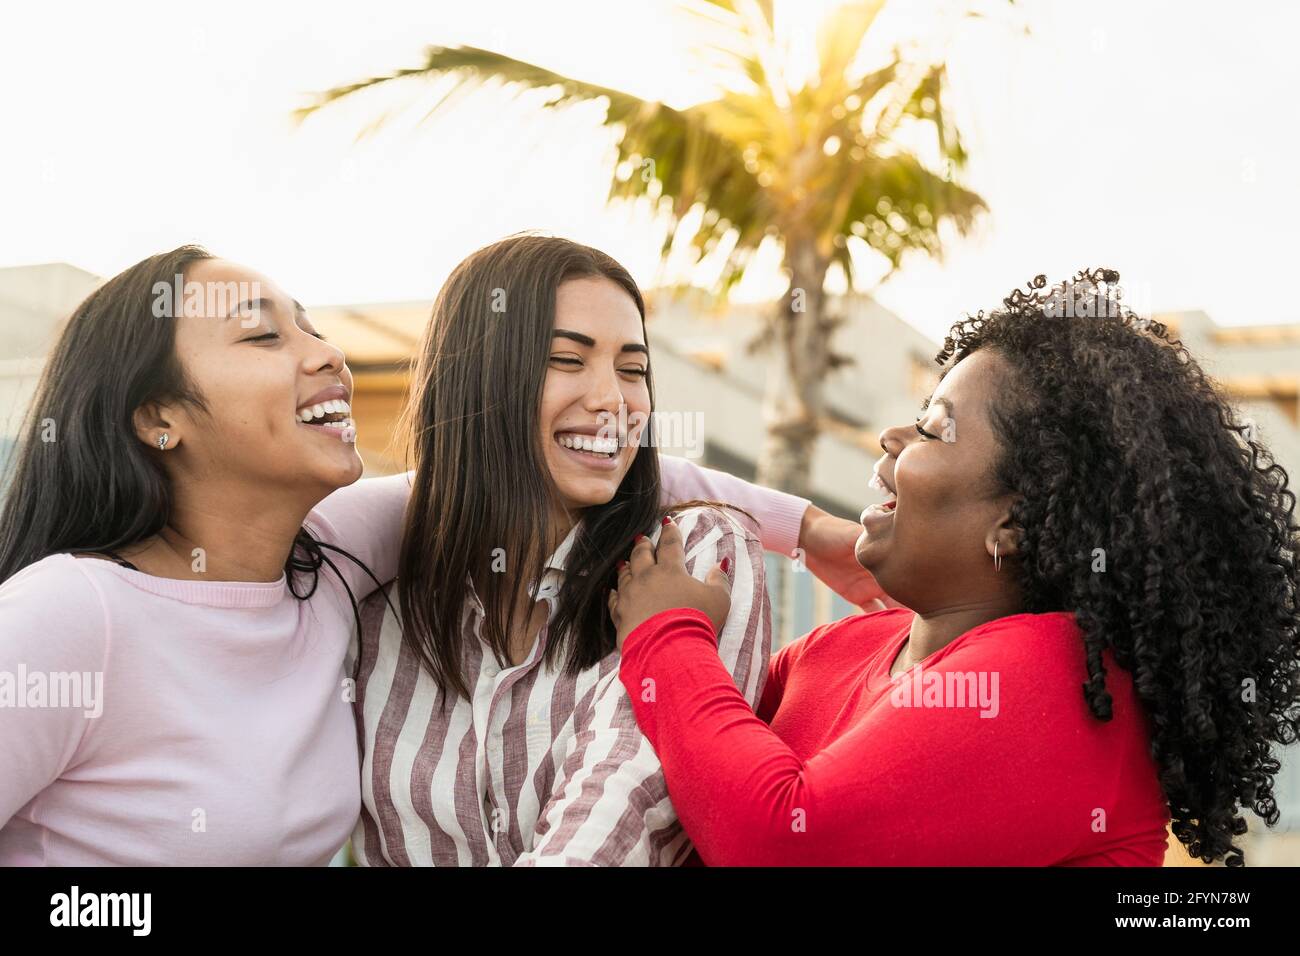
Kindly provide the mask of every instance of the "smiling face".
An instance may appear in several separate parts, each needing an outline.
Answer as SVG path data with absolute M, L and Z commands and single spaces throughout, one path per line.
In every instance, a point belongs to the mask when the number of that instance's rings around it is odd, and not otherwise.
M 544 460 L 566 510 L 572 512 L 611 501 L 635 458 L 638 439 L 651 410 L 648 380 L 648 358 L 641 315 L 629 292 L 605 277 L 584 277 L 567 280 L 557 288 L 554 330 L 540 408 L 540 433 L 543 437 Z
M 169 433 L 169 448 L 163 457 L 177 477 L 251 485 L 266 493 L 282 490 L 317 499 L 356 480 L 363 470 L 351 424 L 352 377 L 341 350 L 318 337 L 303 308 L 265 275 L 218 258 L 192 263 L 185 271 L 185 288 L 203 289 L 206 295 L 175 304 L 176 352 L 188 378 L 204 401 L 207 411 L 176 403 L 137 414 L 137 432 L 153 446 L 159 433 Z
M 887 428 L 879 437 L 885 453 L 875 471 L 894 499 L 888 506 L 870 505 L 861 515 L 863 531 L 854 549 L 859 563 L 873 574 L 887 593 L 908 607 L 921 613 L 968 600 L 978 600 L 1007 587 L 1012 576 L 995 572 L 993 557 L 995 540 L 1004 559 L 1016 552 L 1008 512 L 1016 496 L 998 490 L 991 469 L 1001 452 L 988 411 L 1009 370 L 1003 358 L 986 350 L 975 352 L 952 367 L 939 384 L 918 422 Z

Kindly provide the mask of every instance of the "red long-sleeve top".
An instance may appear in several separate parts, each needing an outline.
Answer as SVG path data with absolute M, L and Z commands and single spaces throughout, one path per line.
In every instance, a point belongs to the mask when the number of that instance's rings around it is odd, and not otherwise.
M 1113 718 L 1103 722 L 1090 714 L 1081 689 L 1087 674 L 1079 630 L 1072 613 L 1016 614 L 972 628 L 892 681 L 888 672 L 909 633 L 914 612 L 900 608 L 847 618 L 818 628 L 773 656 L 757 713 L 752 711 L 719 658 L 708 616 L 691 608 L 663 611 L 637 626 L 625 643 L 619 668 L 640 725 L 662 762 L 672 803 L 705 865 L 1161 865 L 1167 845 L 1168 809 L 1150 753 L 1149 726 L 1127 674 L 1104 652 Z

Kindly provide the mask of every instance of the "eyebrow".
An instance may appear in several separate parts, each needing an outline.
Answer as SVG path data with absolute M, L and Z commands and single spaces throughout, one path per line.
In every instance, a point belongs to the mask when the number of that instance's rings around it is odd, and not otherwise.
M 274 311 L 274 301 L 265 297 L 259 297 L 254 299 L 241 301 L 224 318 L 229 319 L 248 307 L 250 312 L 255 305 L 258 309 L 268 308 Z M 306 315 L 306 309 L 295 298 L 292 302 L 297 315 Z
M 593 347 L 597 344 L 595 339 L 579 332 L 562 329 L 554 329 L 553 337 L 567 338 L 587 347 Z M 622 344 L 619 352 L 636 352 L 648 355 L 648 349 L 644 344 L 632 342 Z
M 922 404 L 921 409 L 924 413 L 932 403 L 937 404 L 945 409 L 949 417 L 955 418 L 955 408 L 953 403 L 948 399 L 944 397 L 927 397 Z

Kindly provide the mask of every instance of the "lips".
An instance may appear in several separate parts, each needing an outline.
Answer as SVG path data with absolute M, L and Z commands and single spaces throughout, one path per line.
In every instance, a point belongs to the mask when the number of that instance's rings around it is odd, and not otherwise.
M 886 477 L 882 465 L 886 458 L 882 458 L 878 460 L 873 468 L 873 474 L 872 478 L 869 482 L 869 486 L 876 487 L 892 497 L 896 497 L 896 490 L 891 480 L 892 476 Z
M 303 427 L 340 438 L 345 443 L 355 443 L 356 429 L 351 416 L 350 396 L 347 388 L 340 384 L 322 389 L 301 405 L 295 412 L 295 421 Z
M 891 480 L 892 474 L 887 477 L 882 466 L 886 459 L 882 457 L 874 467 L 872 477 L 869 482 L 870 486 L 879 490 L 888 497 L 884 502 L 873 504 L 864 509 L 860 516 L 860 522 L 869 537 L 880 534 L 892 523 L 897 505 L 897 496 Z

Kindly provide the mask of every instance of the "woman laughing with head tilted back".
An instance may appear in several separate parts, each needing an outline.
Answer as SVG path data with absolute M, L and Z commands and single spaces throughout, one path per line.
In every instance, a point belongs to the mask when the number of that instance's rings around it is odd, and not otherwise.
M 1013 293 L 999 310 L 956 325 L 939 356 L 944 374 L 918 421 L 884 429 L 877 475 L 891 500 L 864 510 L 857 559 L 906 608 L 859 615 L 818 628 L 775 655 L 756 716 L 717 666 L 713 634 L 728 612 L 724 577 L 701 582 L 682 573 L 679 536 L 667 529 L 658 547 L 639 543 L 611 601 L 622 650 L 621 674 L 642 727 L 661 760 L 674 806 L 706 864 L 1160 865 L 1168 826 L 1193 858 L 1242 864 L 1243 807 L 1276 824 L 1274 744 L 1296 741 L 1298 725 L 1297 525 L 1286 475 L 1163 324 L 1134 318 L 1114 298 L 1115 273 L 1098 270 L 1044 292 Z

